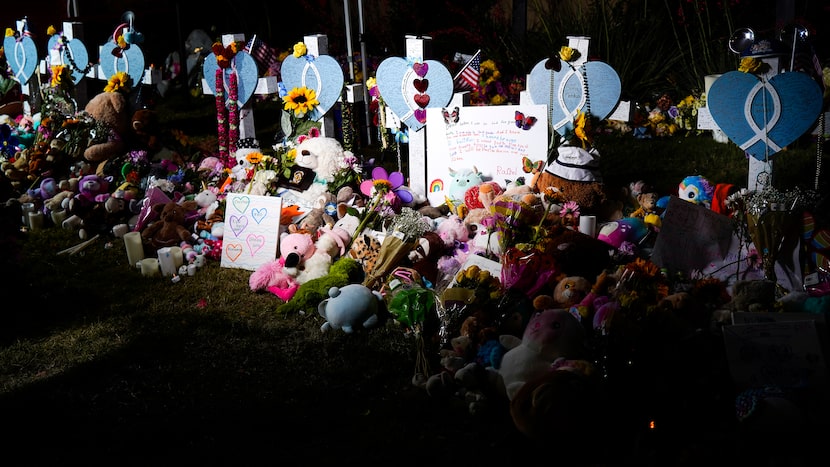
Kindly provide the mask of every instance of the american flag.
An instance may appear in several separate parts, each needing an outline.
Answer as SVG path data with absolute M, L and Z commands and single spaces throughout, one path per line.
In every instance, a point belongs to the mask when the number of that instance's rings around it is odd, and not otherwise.
M 248 52 L 255 60 L 258 66 L 261 75 L 269 74 L 267 72 L 279 64 L 279 55 L 276 49 L 274 49 L 254 35 L 250 41 L 245 45 L 244 51 Z M 276 69 L 277 73 L 279 70 L 277 67 Z
M 471 91 L 479 87 L 480 65 L 480 58 L 481 50 L 478 50 L 454 78 L 454 83 L 455 91 Z

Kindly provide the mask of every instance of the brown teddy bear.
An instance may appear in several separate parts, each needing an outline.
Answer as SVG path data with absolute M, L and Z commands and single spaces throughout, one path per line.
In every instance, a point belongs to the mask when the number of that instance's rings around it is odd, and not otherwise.
M 103 139 L 97 138 L 91 141 L 83 153 L 84 159 L 96 167 L 95 173 L 103 176 L 105 164 L 108 160 L 125 152 L 127 146 L 124 139 L 129 127 L 129 103 L 127 97 L 121 92 L 102 92 L 92 98 L 85 107 L 85 111 L 99 123 L 103 123 L 110 132 Z
M 139 149 L 144 149 L 155 152 L 159 150 L 161 146 L 160 135 L 161 133 L 158 113 L 154 110 L 146 108 L 136 110 L 132 115 L 131 126 L 134 146 Z
M 188 200 L 180 203 L 174 201 L 170 201 L 166 203 L 160 203 L 153 206 L 153 210 L 158 214 L 158 219 L 145 228 L 141 234 L 145 247 L 149 247 L 155 251 L 161 248 L 167 247 L 178 246 L 182 242 L 191 240 L 192 232 L 184 225 L 188 214 L 198 209 L 198 204 L 193 200 Z

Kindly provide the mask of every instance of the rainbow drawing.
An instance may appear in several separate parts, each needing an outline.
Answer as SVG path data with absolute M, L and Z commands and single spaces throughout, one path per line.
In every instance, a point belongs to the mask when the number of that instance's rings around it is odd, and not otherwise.
M 444 183 L 442 179 L 434 179 L 430 184 L 429 188 L 429 192 L 435 193 L 440 192 L 444 190 Z

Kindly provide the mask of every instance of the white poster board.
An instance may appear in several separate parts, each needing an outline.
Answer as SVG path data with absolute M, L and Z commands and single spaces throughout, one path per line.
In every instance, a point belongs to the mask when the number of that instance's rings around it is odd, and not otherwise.
M 235 193 L 229 193 L 226 198 L 225 223 L 221 261 L 221 267 L 238 268 L 254 271 L 261 265 L 276 258 L 278 250 L 280 219 L 282 207 L 282 197 L 251 195 Z
M 432 207 L 445 203 L 445 196 L 451 180 L 450 171 L 477 168 L 484 180 L 492 180 L 504 186 L 522 176 L 529 182 L 533 175 L 525 170 L 525 157 L 533 162 L 546 161 L 548 144 L 548 126 L 546 105 L 503 105 L 499 106 L 474 106 L 446 108 L 427 108 L 426 139 L 427 143 L 426 196 Z

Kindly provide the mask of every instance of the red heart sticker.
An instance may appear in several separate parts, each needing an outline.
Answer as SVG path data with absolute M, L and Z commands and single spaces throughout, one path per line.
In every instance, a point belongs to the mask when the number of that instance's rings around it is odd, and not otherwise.
M 430 99 L 429 95 L 425 94 L 418 94 L 414 96 L 414 100 L 417 105 L 421 108 L 425 108 L 429 105 Z
M 413 83 L 415 88 L 418 92 L 422 93 L 426 92 L 427 89 L 429 85 L 429 80 L 427 79 L 415 79 Z

